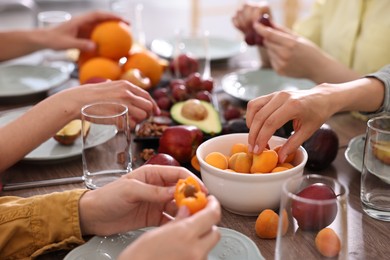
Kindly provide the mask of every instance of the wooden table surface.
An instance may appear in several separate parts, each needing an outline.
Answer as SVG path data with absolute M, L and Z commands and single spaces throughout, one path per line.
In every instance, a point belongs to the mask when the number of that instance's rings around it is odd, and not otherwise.
M 339 136 L 339 149 L 337 157 L 330 167 L 320 172 L 305 170 L 304 174 L 316 173 L 336 178 L 349 188 L 348 224 L 349 238 L 349 259 L 383 259 L 388 258 L 390 251 L 388 240 L 390 229 L 390 223 L 375 220 L 363 213 L 360 201 L 360 173 L 351 166 L 344 157 L 344 153 L 351 138 L 364 133 L 366 127 L 365 122 L 355 118 L 348 113 L 335 115 L 328 122 Z M 81 156 L 66 161 L 51 163 L 33 163 L 21 162 L 6 170 L 3 182 L 7 183 L 38 180 L 82 175 L 82 169 Z M 249 217 L 237 215 L 224 210 L 219 226 L 225 227 L 236 230 L 250 237 L 256 244 L 266 259 L 273 259 L 276 240 L 266 240 L 258 238 L 255 233 L 255 225 L 256 217 Z M 229 100 L 245 107 L 245 102 L 239 101 L 220 90 L 220 78 L 227 73 L 242 68 L 243 64 L 251 65 L 246 54 L 242 54 L 229 60 L 212 63 L 212 75 L 216 81 L 216 94 L 218 101 Z M 24 197 L 84 187 L 82 183 L 74 184 L 26 189 L 22 190 L 2 192 L 2 196 L 14 195 Z M 133 143 L 133 152 L 136 157 L 135 166 L 140 165 L 143 161 L 137 156 L 144 145 L 138 143 Z M 45 259 L 62 259 L 67 252 L 58 252 L 40 258 Z M 11 104 L 7 106 L 0 104 L 0 110 L 5 110 L 12 107 L 20 106 L 24 104 Z

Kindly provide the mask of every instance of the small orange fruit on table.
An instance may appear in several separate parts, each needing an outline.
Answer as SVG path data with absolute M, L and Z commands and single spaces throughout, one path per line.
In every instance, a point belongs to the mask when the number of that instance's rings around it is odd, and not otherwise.
M 273 239 L 276 238 L 277 234 L 279 218 L 278 214 L 276 214 L 273 210 L 269 209 L 264 209 L 259 215 L 256 221 L 255 226 L 256 234 L 261 238 L 269 239 Z M 289 224 L 288 219 L 287 212 L 284 210 L 282 214 L 283 227 L 282 231 L 282 235 L 285 235 L 288 229 Z
M 341 245 L 340 239 L 333 229 L 329 228 L 325 228 L 318 232 L 318 233 L 315 239 L 315 244 L 317 249 L 323 256 L 328 257 L 334 257 L 338 255 L 340 251 Z
M 204 208 L 207 204 L 206 194 L 202 191 L 198 182 L 194 177 L 190 176 L 185 179 L 179 179 L 176 185 L 174 196 L 176 203 L 178 207 L 182 206 L 186 206 L 189 210 L 191 215 Z

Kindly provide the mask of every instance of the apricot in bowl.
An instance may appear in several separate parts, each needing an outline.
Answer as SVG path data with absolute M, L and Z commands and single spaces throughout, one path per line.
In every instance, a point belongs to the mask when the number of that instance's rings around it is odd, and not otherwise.
M 281 196 L 282 185 L 290 177 L 302 175 L 308 158 L 307 153 L 303 147 L 299 147 L 292 162 L 293 168 L 278 172 L 258 174 L 259 173 L 239 173 L 220 169 L 209 164 L 205 160 L 206 156 L 214 152 L 218 152 L 228 156 L 233 145 L 239 143 L 247 143 L 248 137 L 248 133 L 239 133 L 218 136 L 210 139 L 202 143 L 197 150 L 196 155 L 200 165 L 200 172 L 202 180 L 208 189 L 209 193 L 215 196 L 225 209 L 237 214 L 251 216 L 258 216 L 260 212 L 266 209 L 278 209 Z M 286 142 L 286 139 L 276 136 L 272 136 L 268 143 L 271 149 Z

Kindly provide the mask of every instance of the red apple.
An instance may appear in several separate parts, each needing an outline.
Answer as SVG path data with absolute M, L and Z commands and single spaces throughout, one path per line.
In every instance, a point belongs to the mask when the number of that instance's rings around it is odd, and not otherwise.
M 128 70 L 121 75 L 121 79 L 127 80 L 128 81 L 133 84 L 142 88 L 142 89 L 149 90 L 152 86 L 151 80 L 147 77 L 143 75 L 143 74 L 139 69 L 133 68 Z
M 165 165 L 176 166 L 180 166 L 180 163 L 174 158 L 171 155 L 163 153 L 159 153 L 154 155 L 143 164 L 147 165 L 145 164 L 160 165 Z
M 174 58 L 170 63 L 169 67 L 172 74 L 172 75 L 182 77 L 186 77 L 192 73 L 197 72 L 199 69 L 199 63 L 197 59 L 191 55 L 186 53 L 183 53 Z
M 327 226 L 332 223 L 335 218 L 337 214 L 337 204 L 335 200 L 336 196 L 332 188 L 327 185 L 323 183 L 314 183 L 296 194 L 297 196 L 308 199 L 322 201 L 321 203 L 312 203 L 301 201 L 296 199 L 292 201 L 292 213 L 293 217 L 297 220 L 299 227 L 303 230 L 313 230 L 317 231 Z
M 172 156 L 181 163 L 185 163 L 190 162 L 191 159 L 195 154 L 197 148 L 203 140 L 203 132 L 198 128 L 194 126 L 184 125 L 177 126 L 171 126 L 166 129 L 159 140 L 159 146 L 158 153 L 166 153 Z

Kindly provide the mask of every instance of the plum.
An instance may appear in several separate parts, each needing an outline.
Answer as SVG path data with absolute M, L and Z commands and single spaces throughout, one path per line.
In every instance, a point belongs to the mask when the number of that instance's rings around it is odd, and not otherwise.
M 174 158 L 171 155 L 163 153 L 158 153 L 154 155 L 143 164 L 147 165 L 145 164 L 160 165 L 165 165 L 176 166 L 180 166 L 180 163 Z
M 303 143 L 303 147 L 304 147 L 308 154 L 308 160 L 306 164 L 306 168 L 313 170 L 321 170 L 326 168 L 333 162 L 337 155 L 339 143 L 338 135 L 333 131 L 329 125 L 323 124 L 308 140 Z
M 337 203 L 335 199 L 336 197 L 335 193 L 331 187 L 323 183 L 315 183 L 308 186 L 299 192 L 297 196 L 308 199 L 315 200 L 323 201 L 323 203 L 313 203 L 307 202 L 300 200 L 294 199 L 292 202 L 292 213 L 293 217 L 297 220 L 299 227 L 303 230 L 313 230 L 317 231 L 327 226 L 332 223 L 335 218 L 337 214 Z

